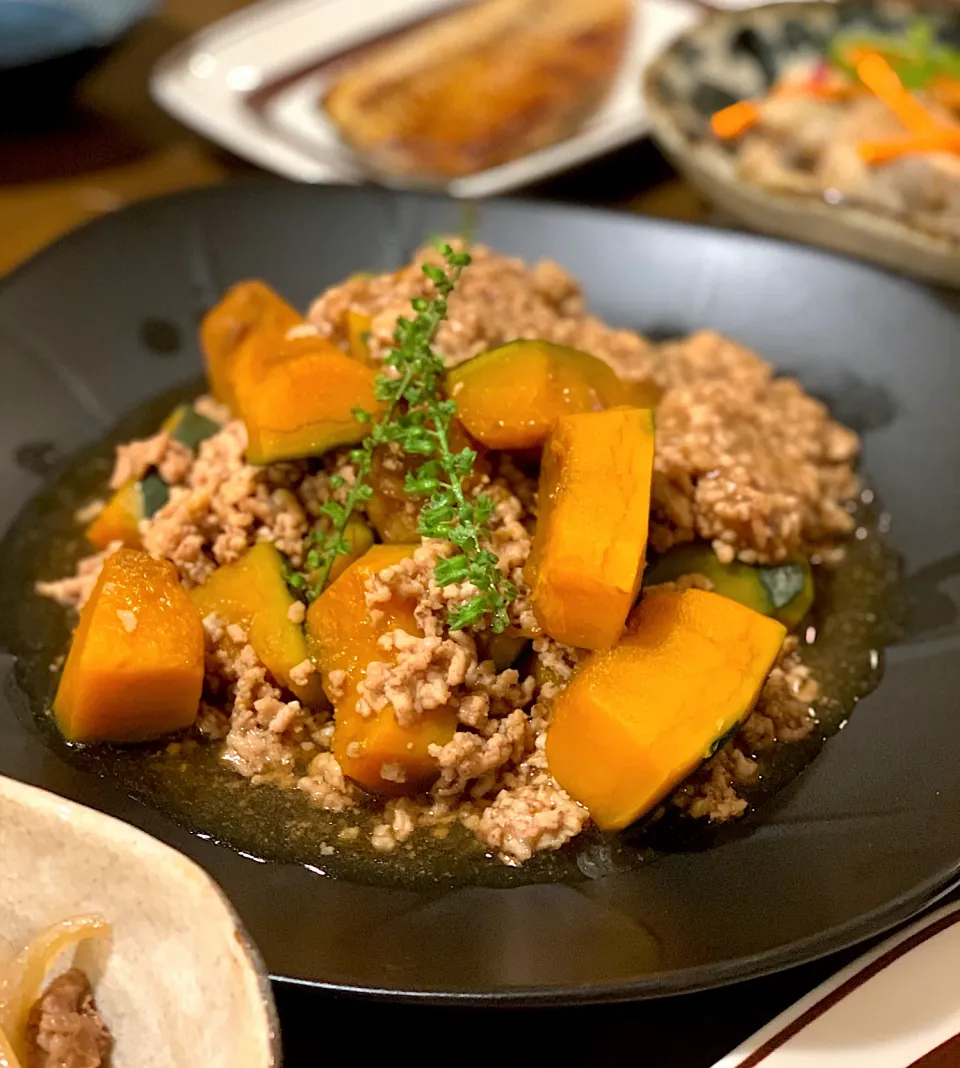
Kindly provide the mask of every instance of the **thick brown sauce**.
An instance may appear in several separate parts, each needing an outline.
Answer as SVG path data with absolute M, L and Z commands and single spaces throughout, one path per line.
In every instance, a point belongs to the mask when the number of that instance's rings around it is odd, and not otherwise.
M 216 746 L 190 743 L 172 754 L 165 743 L 131 748 L 69 746 L 62 740 L 48 714 L 72 620 L 59 606 L 33 593 L 34 581 L 72 573 L 76 560 L 89 551 L 73 515 L 93 497 L 103 496 L 116 442 L 149 435 L 173 406 L 196 390 L 184 390 L 155 402 L 126 421 L 110 438 L 77 458 L 22 516 L 4 543 L 5 582 L 13 582 L 10 618 L 3 620 L 5 645 L 18 657 L 17 678 L 50 745 L 75 765 L 112 781 L 196 833 L 261 859 L 307 865 L 325 874 L 360 882 L 409 886 L 460 883 L 499 885 L 593 877 L 648 861 L 661 852 L 703 848 L 745 831 L 761 811 L 733 824 L 710 827 L 702 821 L 670 817 L 615 837 L 590 829 L 558 853 L 539 854 L 520 869 L 510 869 L 489 856 L 471 834 L 456 825 L 442 841 L 423 831 L 391 854 L 378 854 L 369 844 L 369 833 L 380 820 L 376 811 L 329 814 L 314 806 L 303 792 L 266 785 L 254 787 L 219 762 Z M 896 638 L 890 593 L 897 576 L 897 560 L 881 539 L 886 520 L 867 491 L 857 509 L 858 530 L 841 565 L 833 571 L 818 567 L 816 605 L 801 633 L 805 658 L 822 684 L 818 702 L 819 730 L 802 743 L 780 746 L 762 758 L 760 783 L 750 796 L 756 806 L 790 782 L 817 753 L 825 739 L 843 727 L 858 701 L 880 684 L 883 646 Z M 339 841 L 340 830 L 360 824 L 356 841 Z

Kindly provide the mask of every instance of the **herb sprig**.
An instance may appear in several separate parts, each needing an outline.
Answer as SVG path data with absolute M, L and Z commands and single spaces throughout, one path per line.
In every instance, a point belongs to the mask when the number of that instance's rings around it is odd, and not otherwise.
M 368 436 L 348 455 L 356 473 L 343 502 L 328 500 L 321 508 L 333 525 L 329 533 L 316 532 L 304 563 L 309 571 L 318 573 L 307 594 L 312 600 L 326 587 L 335 558 L 351 552 L 345 529 L 353 512 L 373 495 L 369 481 L 376 449 L 393 444 L 410 456 L 424 456 L 424 462 L 406 476 L 405 493 L 423 499 L 418 528 L 422 536 L 448 541 L 460 551 L 437 562 L 434 579 L 442 588 L 456 583 L 472 583 L 477 592 L 447 614 L 451 629 L 463 629 L 489 617 L 491 628 L 499 634 L 509 623 L 507 608 L 517 591 L 499 569 L 497 556 L 487 547 L 490 539 L 489 523 L 495 508 L 493 500 L 483 492 L 468 496 L 464 485 L 472 472 L 478 454 L 468 447 L 453 451 L 449 432 L 457 409 L 454 402 L 442 396 L 443 359 L 431 346 L 441 323 L 447 319 L 447 302 L 471 256 L 444 243 L 438 247 L 445 265 L 424 264 L 422 270 L 434 286 L 435 296 L 412 299 L 413 318 L 399 317 L 393 337 L 394 345 L 383 361 L 396 375 L 378 374 L 374 393 L 385 409 L 376 421 L 367 411 L 354 410 L 356 419 L 372 424 Z M 345 485 L 341 475 L 330 480 L 336 489 Z M 301 581 L 293 585 L 307 586 L 305 576 L 294 573 Z

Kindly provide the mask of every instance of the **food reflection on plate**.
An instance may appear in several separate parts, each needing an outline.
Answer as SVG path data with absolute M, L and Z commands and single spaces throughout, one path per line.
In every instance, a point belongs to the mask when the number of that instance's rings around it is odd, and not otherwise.
M 823 57 L 798 61 L 785 69 L 764 98 L 735 104 L 714 115 L 711 125 L 717 136 L 738 142 L 738 173 L 742 179 L 779 192 L 821 196 L 832 202 L 848 201 L 893 214 L 910 216 L 918 225 L 960 236 L 960 51 L 940 39 L 930 21 L 919 17 L 899 35 L 843 29 L 831 40 Z
M 323 95 L 322 107 L 344 139 L 375 172 L 414 179 L 447 180 L 474 174 L 526 155 L 574 135 L 602 102 L 612 85 L 625 51 L 634 14 L 634 0 L 481 0 L 406 31 L 351 62 Z
M 274 1068 L 277 1062 L 275 1017 L 268 981 L 221 892 L 195 864 L 146 835 L 115 820 L 22 783 L 0 777 L 0 1064 L 7 1068 L 193 1068 Z
M 745 813 L 763 753 L 815 735 L 818 700 L 841 702 L 831 680 L 806 662 L 816 630 L 806 624 L 818 589 L 855 546 L 858 436 L 758 355 L 709 331 L 659 346 L 588 315 L 576 281 L 554 262 L 529 266 L 479 246 L 467 253 L 458 245 L 426 249 L 397 273 L 354 276 L 323 294 L 304 317 L 261 282 L 239 283 L 208 314 L 200 330 L 211 394 L 176 409 L 154 436 L 118 447 L 108 501 L 92 502 L 81 517 L 96 553 L 80 562 L 77 576 L 40 584 L 40 591 L 82 611 L 53 706 L 57 723 L 71 741 L 128 743 L 171 735 L 170 750 L 186 763 L 213 746 L 224 764 L 252 783 L 301 791 L 330 830 L 326 850 L 402 851 L 459 834 L 468 848 L 513 865 L 564 846 L 591 825 L 609 833 L 666 810 L 683 819 L 722 822 Z M 877 671 L 878 655 L 856 646 L 856 661 Z

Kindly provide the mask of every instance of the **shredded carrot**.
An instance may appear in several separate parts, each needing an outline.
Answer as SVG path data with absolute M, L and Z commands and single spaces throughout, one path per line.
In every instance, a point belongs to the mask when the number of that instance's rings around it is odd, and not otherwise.
M 857 146 L 858 155 L 866 162 L 873 165 L 888 162 L 905 154 L 929 152 L 960 152 L 960 126 L 944 123 L 935 116 L 912 94 L 906 90 L 896 73 L 885 59 L 876 53 L 863 58 L 857 65 L 857 73 L 861 80 L 900 120 L 913 136 L 878 142 L 863 142 Z
M 859 155 L 866 163 L 874 165 L 889 162 L 904 155 L 914 153 L 945 152 L 960 153 L 960 127 L 954 129 L 943 127 L 926 133 L 892 140 L 876 142 L 865 142 L 858 144 L 857 149 Z
M 724 139 L 734 138 L 740 136 L 755 125 L 759 119 L 759 111 L 755 103 L 748 101 L 741 101 L 716 112 L 711 119 L 711 128 L 715 135 Z
M 784 82 L 774 86 L 769 93 L 770 98 L 801 96 L 826 100 L 844 100 L 857 93 L 858 87 L 849 82 L 836 80 L 829 80 L 815 75 L 808 80 L 800 81 Z
M 866 56 L 857 63 L 857 73 L 864 85 L 880 99 L 908 130 L 915 134 L 923 134 L 935 129 L 940 125 L 937 120 L 920 102 L 916 97 L 905 89 L 896 73 L 887 61 L 879 54 L 873 53 Z
M 714 114 L 711 119 L 711 129 L 718 138 L 729 139 L 739 137 L 757 124 L 760 118 L 759 101 L 744 100 L 722 109 Z M 843 99 L 851 92 L 849 87 L 812 78 L 806 81 L 782 83 L 771 88 L 769 99 L 794 96 L 806 96 L 827 99 Z
M 887 141 L 861 143 L 857 150 L 863 161 L 872 164 L 887 162 L 905 154 L 919 152 L 960 152 L 960 127 L 943 123 L 906 89 L 887 60 L 877 53 L 865 53 L 857 62 L 857 73 L 864 86 L 881 100 L 909 131 L 911 136 Z M 719 110 L 711 117 L 711 129 L 716 136 L 723 139 L 738 138 L 760 122 L 760 101 L 744 100 Z M 787 82 L 773 88 L 771 97 L 805 95 L 827 99 L 841 99 L 851 89 L 825 80 L 821 71 L 820 76 L 801 82 Z

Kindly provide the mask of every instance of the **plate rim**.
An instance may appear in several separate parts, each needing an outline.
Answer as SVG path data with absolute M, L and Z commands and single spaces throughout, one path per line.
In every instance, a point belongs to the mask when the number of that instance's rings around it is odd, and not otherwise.
M 782 945 L 724 961 L 651 973 L 637 978 L 587 986 L 556 985 L 480 991 L 460 990 L 409 990 L 298 978 L 272 972 L 270 978 L 281 984 L 382 1001 L 428 1004 L 531 1006 L 548 1004 L 605 1004 L 680 995 L 710 989 L 769 975 L 837 953 L 887 932 L 926 909 L 960 883 L 960 849 L 955 860 L 921 882 L 884 903 L 834 926 Z M 728 242 L 762 248 L 787 246 L 813 258 L 844 261 L 862 273 L 891 278 L 889 270 L 823 249 L 764 235 L 716 228 L 699 223 L 649 217 L 612 209 L 520 197 L 504 197 L 494 202 L 530 212 L 616 219 L 650 231 L 698 233 Z M 215 200 L 226 190 L 251 190 L 288 187 L 292 183 L 274 176 L 258 176 L 222 185 L 163 194 L 133 203 L 109 215 L 147 215 L 155 204 L 190 203 Z M 54 241 L 0 278 L 0 295 L 62 249 L 82 240 L 87 230 L 98 227 L 108 216 L 91 219 Z M 451 198 L 431 193 L 408 193 L 378 190 L 380 195 L 449 204 Z M 321 198 L 327 190 L 360 191 L 352 185 L 324 186 L 315 195 Z M 917 281 L 897 279 L 902 284 L 922 292 L 930 290 Z M 136 811 L 157 814 L 155 808 L 135 799 Z M 109 810 L 107 814 L 142 830 L 141 824 Z M 15 773 L 6 773 L 11 779 L 37 785 Z M 161 837 L 172 848 L 180 848 Z

